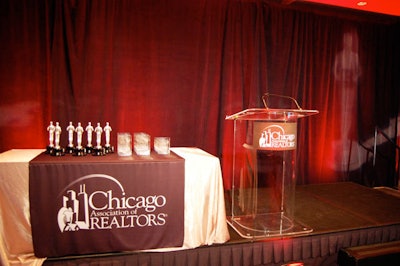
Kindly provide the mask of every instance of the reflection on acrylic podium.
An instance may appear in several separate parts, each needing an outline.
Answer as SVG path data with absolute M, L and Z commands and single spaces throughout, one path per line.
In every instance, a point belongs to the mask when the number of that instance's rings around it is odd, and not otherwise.
M 259 108 L 247 109 L 225 118 L 234 122 L 233 165 L 233 183 L 231 191 L 230 215 L 228 218 L 228 222 L 238 234 L 245 238 L 270 237 L 304 234 L 312 232 L 310 228 L 295 219 L 294 215 L 296 178 L 295 174 L 296 164 L 297 119 L 318 113 L 318 111 L 301 109 L 295 100 L 289 97 L 267 94 L 263 98 L 266 108 Z M 268 109 L 267 99 L 271 96 L 276 96 L 291 99 L 296 105 L 297 109 Z

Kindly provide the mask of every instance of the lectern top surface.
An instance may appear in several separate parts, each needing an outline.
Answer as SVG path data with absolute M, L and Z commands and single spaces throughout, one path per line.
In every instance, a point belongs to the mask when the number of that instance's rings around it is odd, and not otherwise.
M 316 110 L 292 109 L 282 109 L 260 108 L 250 108 L 228 116 L 226 116 L 226 120 L 278 120 L 289 121 L 305 117 L 320 113 Z

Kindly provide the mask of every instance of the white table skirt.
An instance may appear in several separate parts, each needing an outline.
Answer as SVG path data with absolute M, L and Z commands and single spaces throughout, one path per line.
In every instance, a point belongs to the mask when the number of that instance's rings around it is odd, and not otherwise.
M 185 179 L 184 242 L 182 248 L 171 248 L 152 250 L 153 251 L 170 251 L 180 249 L 188 249 L 216 243 L 223 243 L 230 239 L 226 219 L 222 177 L 220 163 L 218 158 L 198 148 L 170 148 L 177 154 L 185 159 Z M 31 231 L 29 207 L 29 161 L 45 150 L 37 149 L 15 149 L 0 154 L 0 231 L 1 235 L 0 244 L 0 259 L 1 265 L 41 265 L 46 260 L 34 257 Z

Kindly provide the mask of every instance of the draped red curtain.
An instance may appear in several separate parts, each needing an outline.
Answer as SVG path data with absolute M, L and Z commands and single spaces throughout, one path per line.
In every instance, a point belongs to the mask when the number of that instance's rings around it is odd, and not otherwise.
M 399 20 L 395 18 L 348 12 L 344 15 L 276 4 L 274 1 L 248 0 L 195 1 L 83 0 L 70 0 L 16 1 L 9 0 L 0 2 L 0 70 L 0 151 L 15 148 L 45 148 L 48 141 L 47 127 L 50 121 L 58 121 L 63 128 L 62 143 L 67 144 L 65 129 L 70 121 L 83 124 L 100 122 L 104 126 L 107 121 L 113 127 L 112 140 L 115 145 L 116 132 L 146 132 L 153 136 L 171 136 L 171 146 L 197 146 L 221 158 L 225 188 L 231 187 L 233 122 L 225 120 L 225 116 L 250 107 L 262 107 L 261 96 L 267 92 L 295 97 L 304 109 L 318 109 L 320 114 L 299 120 L 298 161 L 298 181 L 303 184 L 349 180 L 354 173 L 360 180 L 365 174 L 365 163 L 371 160 L 369 150 L 376 126 L 388 133 L 390 139 L 396 141 L 400 83 Z M 394 165 L 395 150 L 390 149 L 386 156 L 391 160 L 390 167 Z M 395 185 L 392 178 L 381 182 Z

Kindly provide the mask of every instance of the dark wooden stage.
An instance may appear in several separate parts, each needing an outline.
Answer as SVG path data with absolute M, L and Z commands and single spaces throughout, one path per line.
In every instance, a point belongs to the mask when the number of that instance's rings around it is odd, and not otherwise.
M 296 220 L 300 221 L 313 229 L 313 233 L 294 237 L 267 239 L 243 239 L 235 231 L 230 228 L 231 239 L 226 243 L 187 250 L 168 252 L 130 252 L 51 259 L 47 259 L 43 265 L 200 265 L 282 265 L 294 262 L 299 262 L 305 265 L 338 265 L 338 254 L 341 249 L 376 244 L 378 249 L 384 243 L 394 244 L 400 240 L 400 191 L 388 188 L 370 188 L 353 183 L 344 182 L 340 183 L 297 186 L 296 191 Z

